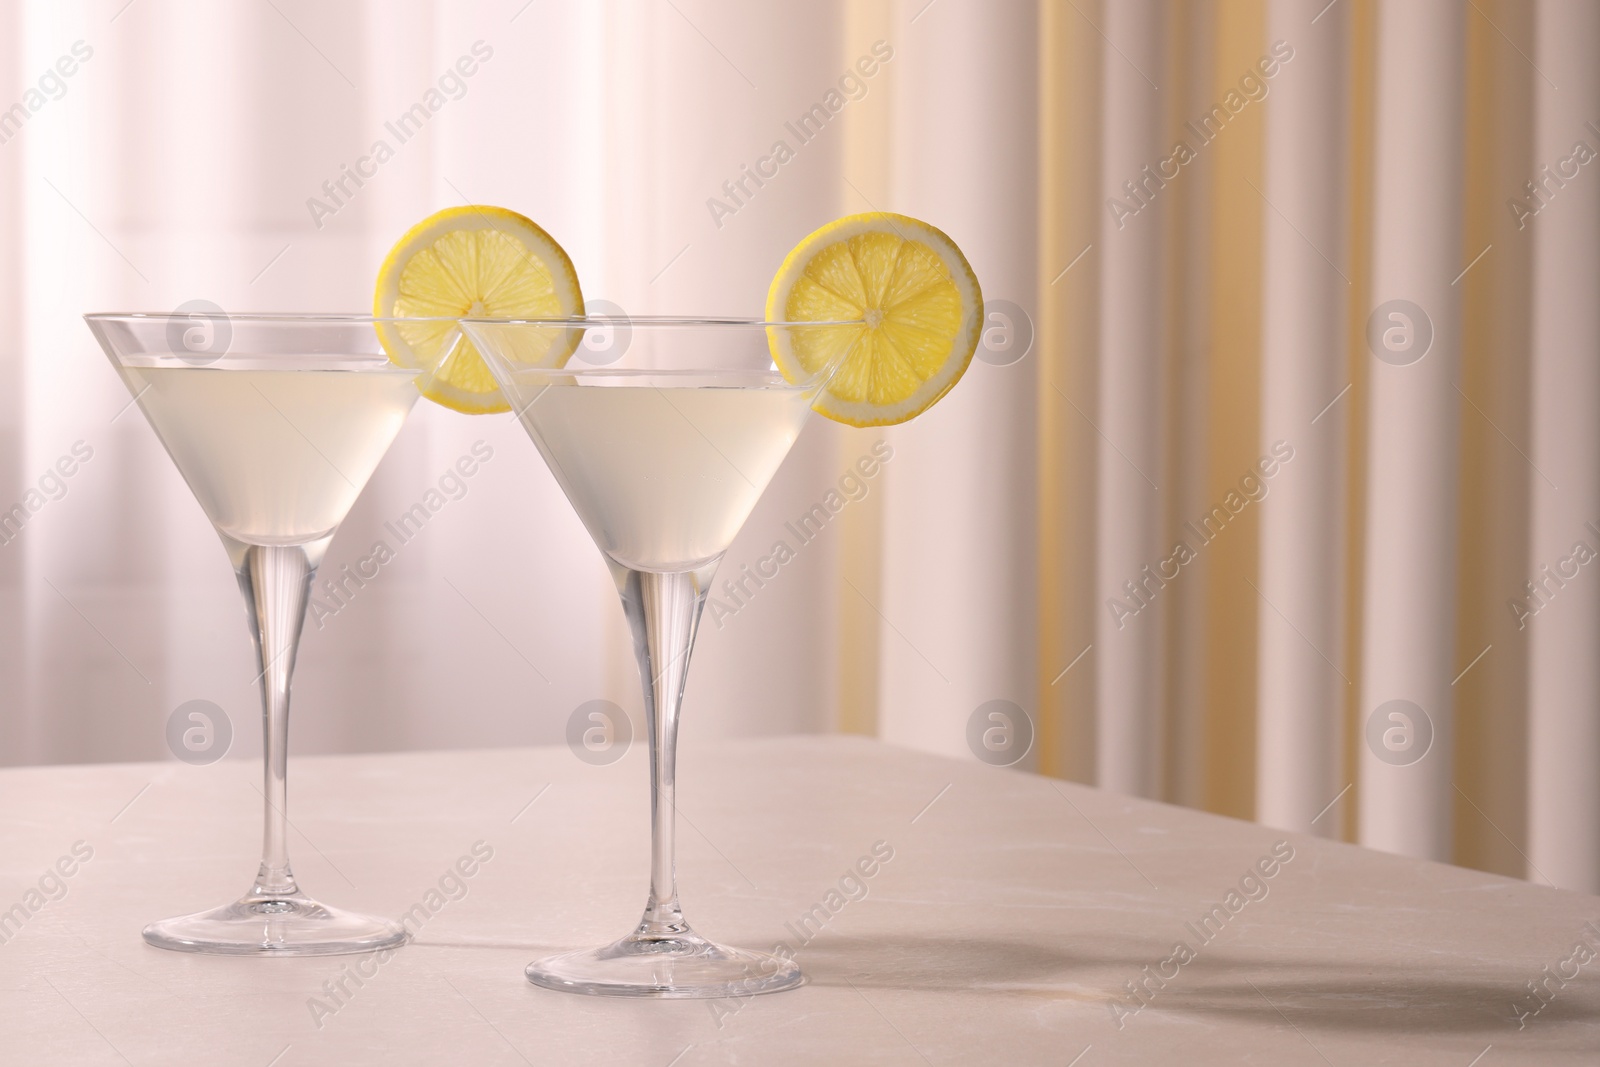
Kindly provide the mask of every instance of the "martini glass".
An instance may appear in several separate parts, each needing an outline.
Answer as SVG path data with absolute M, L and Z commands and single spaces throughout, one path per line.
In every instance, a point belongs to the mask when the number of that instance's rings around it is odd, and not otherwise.
M 85 319 L 220 535 L 242 591 L 260 672 L 264 737 L 264 846 L 256 881 L 241 899 L 212 910 L 157 922 L 142 931 L 146 942 L 161 948 L 232 955 L 291 956 L 362 952 L 401 946 L 410 936 L 399 922 L 326 907 L 302 892 L 291 870 L 287 852 L 287 735 L 291 676 L 314 577 L 333 536 L 418 399 L 418 371 L 392 365 L 376 337 L 375 324 L 393 322 L 358 316 L 221 315 L 91 314 Z
M 671 998 L 743 996 L 792 988 L 803 980 L 794 959 L 723 946 L 698 935 L 684 918 L 675 883 L 675 752 L 678 717 L 698 622 L 718 564 L 798 436 L 837 359 L 804 381 L 788 382 L 772 363 L 768 336 L 783 335 L 813 351 L 830 351 L 829 329 L 846 324 L 790 324 L 740 320 L 628 319 L 623 330 L 610 319 L 462 320 L 462 327 L 481 354 L 608 564 L 632 632 L 648 728 L 652 793 L 650 890 L 642 918 L 632 933 L 608 946 L 544 958 L 526 968 L 528 980 L 546 988 L 596 995 Z M 578 344 L 588 330 L 602 331 L 610 342 L 585 349 Z M 556 369 L 550 356 L 579 352 L 568 366 Z M 604 353 L 605 365 L 583 364 L 597 348 Z M 626 332 L 631 341 L 619 354 L 615 337 Z

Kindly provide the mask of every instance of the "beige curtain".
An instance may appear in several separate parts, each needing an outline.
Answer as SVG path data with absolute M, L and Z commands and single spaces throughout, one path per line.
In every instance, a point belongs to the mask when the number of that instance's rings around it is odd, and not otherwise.
M 1595 431 L 1600 183 L 1581 161 L 1600 149 L 1594 64 L 1580 57 L 1600 42 L 1592 4 L 1247 1 L 1159 5 L 1158 19 L 1138 4 L 1046 5 L 1041 15 L 1041 374 L 1072 387 L 1040 390 L 1041 768 L 1088 781 L 1129 781 L 1124 767 L 1166 757 L 1159 777 L 1137 791 L 1217 811 L 1593 892 L 1600 889 L 1600 802 L 1596 801 L 1600 586 L 1578 560 L 1599 547 Z M 1133 512 L 1125 461 L 1139 449 L 1165 449 L 1160 512 Z M 1123 163 L 1120 154 L 1160 97 L 1160 148 Z M 1198 554 L 1165 584 L 1139 577 L 1182 539 Z M 1132 164 L 1165 160 L 1183 140 L 1196 154 L 1162 185 Z M 1132 271 L 1115 240 L 1145 222 L 1148 263 Z M 1115 385 L 1157 357 L 1166 394 Z M 1294 449 L 1272 476 L 1246 481 L 1279 441 Z M 1149 620 L 1136 653 L 1108 644 Z M 1093 639 L 1096 649 L 1054 686 L 1050 679 Z M 1275 73 L 1250 80 L 1257 61 L 1283 52 Z M 1126 330 L 1153 330 L 1162 316 L 1160 352 Z M 1109 600 L 1131 578 L 1145 603 Z M 1099 232 L 1100 242 L 1076 268 L 1056 277 Z M 1100 507 L 1097 527 L 1081 514 L 1090 500 Z

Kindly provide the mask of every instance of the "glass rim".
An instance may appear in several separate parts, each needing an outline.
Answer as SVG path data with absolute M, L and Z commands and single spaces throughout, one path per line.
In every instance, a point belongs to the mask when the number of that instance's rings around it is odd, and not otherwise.
M 588 316 L 545 317 L 480 317 L 464 316 L 454 321 L 466 326 L 526 326 L 544 328 L 581 328 L 622 324 L 632 327 L 661 328 L 697 328 L 790 329 L 806 327 L 865 326 L 865 320 L 778 321 L 730 316 L 685 316 L 608 314 L 602 313 Z
M 461 318 L 452 316 L 384 316 L 356 313 L 239 312 L 222 312 L 209 313 L 232 322 L 272 324 L 359 325 L 425 323 L 458 323 Z M 104 312 L 86 313 L 81 316 L 86 322 L 153 322 L 165 320 L 187 320 L 199 312 Z

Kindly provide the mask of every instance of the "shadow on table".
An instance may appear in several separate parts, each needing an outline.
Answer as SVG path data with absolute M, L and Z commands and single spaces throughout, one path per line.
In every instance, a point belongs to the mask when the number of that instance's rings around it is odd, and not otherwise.
M 1396 968 L 1391 961 L 1364 963 L 1209 956 L 1203 951 L 1153 994 L 1145 1011 L 1223 1017 L 1334 1032 L 1517 1032 L 1516 1010 L 1538 1007 L 1525 983 L 1532 975 L 1489 979 L 1455 974 L 1446 960 L 1433 967 L 1421 959 Z M 810 983 L 820 986 L 1031 996 L 1046 999 L 1137 1006 L 1125 983 L 1143 978 L 1143 966 L 1163 959 L 1167 953 L 1149 943 L 1083 942 L 1069 946 L 999 940 L 906 936 L 863 938 L 824 935 L 798 953 Z M 1569 984 L 1528 1024 L 1529 1028 L 1555 1020 L 1568 1023 L 1600 1021 L 1600 991 L 1579 980 Z

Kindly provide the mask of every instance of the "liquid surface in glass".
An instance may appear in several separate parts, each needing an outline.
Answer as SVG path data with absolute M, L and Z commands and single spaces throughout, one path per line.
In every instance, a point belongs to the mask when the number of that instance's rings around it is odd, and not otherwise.
M 676 572 L 698 568 L 724 554 L 793 444 L 810 412 L 810 393 L 774 379 L 751 387 L 644 385 L 617 379 L 590 383 L 564 379 L 541 390 L 532 386 L 520 407 L 522 421 L 598 546 L 617 564 L 637 571 Z
M 126 366 L 126 371 L 142 408 L 208 517 L 221 532 L 246 544 L 281 545 L 305 543 L 328 535 L 339 525 L 385 453 L 419 395 L 412 370 L 285 370 Z

